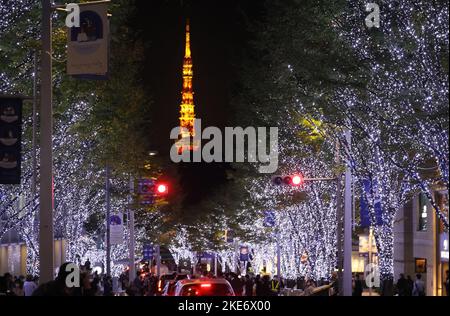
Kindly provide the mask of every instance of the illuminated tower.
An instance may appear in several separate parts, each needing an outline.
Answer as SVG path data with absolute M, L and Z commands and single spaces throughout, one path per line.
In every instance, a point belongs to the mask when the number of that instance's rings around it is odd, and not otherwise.
M 194 105 L 193 78 L 193 66 L 191 54 L 190 39 L 190 28 L 189 21 L 187 21 L 186 28 L 186 34 L 185 55 L 183 65 L 183 76 L 182 99 L 180 107 L 180 127 L 186 129 L 180 133 L 179 140 L 177 143 L 178 150 L 181 151 L 184 149 L 195 150 L 197 146 L 194 145 L 193 138 L 195 134 L 194 125 L 195 116 Z

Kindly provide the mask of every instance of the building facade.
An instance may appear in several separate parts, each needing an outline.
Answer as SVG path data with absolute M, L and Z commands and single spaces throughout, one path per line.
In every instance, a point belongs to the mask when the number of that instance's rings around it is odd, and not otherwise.
M 430 296 L 437 296 L 446 295 L 445 285 L 446 273 L 449 268 L 448 234 L 425 195 L 418 194 L 398 212 L 395 223 L 394 231 L 395 235 L 394 258 L 394 265 L 396 281 L 402 273 L 408 275 L 415 279 L 416 274 L 420 273 L 426 284 L 426 294 Z M 442 210 L 446 212 L 448 217 L 448 191 L 442 188 L 434 191 L 435 200 Z

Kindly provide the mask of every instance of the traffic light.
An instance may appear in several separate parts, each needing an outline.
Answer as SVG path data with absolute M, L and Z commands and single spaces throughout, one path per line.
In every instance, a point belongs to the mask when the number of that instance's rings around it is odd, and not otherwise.
M 304 179 L 303 175 L 299 174 L 293 174 L 295 175 L 279 176 L 280 175 L 272 177 L 272 182 L 276 185 L 285 185 L 296 186 L 300 186 L 304 184 Z
M 157 184 L 156 189 L 157 194 L 160 195 L 166 195 L 168 192 L 168 188 L 166 184 L 160 183 L 161 184 Z
M 22 102 L 22 98 L 12 97 L 0 97 L 0 184 L 20 184 L 21 172 L 21 152 Z
M 153 179 L 148 178 L 146 179 L 140 179 L 138 182 L 138 193 L 141 204 L 146 205 L 153 205 L 156 198 L 164 196 L 168 194 L 168 185 L 164 183 L 158 183 Z

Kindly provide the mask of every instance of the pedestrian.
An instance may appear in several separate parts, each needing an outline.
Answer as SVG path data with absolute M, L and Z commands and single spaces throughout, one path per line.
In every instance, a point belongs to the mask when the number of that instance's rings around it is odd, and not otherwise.
M 24 288 L 24 296 L 32 296 L 32 295 L 34 291 L 37 287 L 37 284 L 35 283 L 32 275 L 27 275 L 26 279 L 23 286 Z
M 12 296 L 14 295 L 13 288 L 14 288 L 13 279 L 12 275 L 9 273 L 5 273 L 3 277 L 0 277 L 0 293 L 1 295 Z
M 32 296 L 74 296 L 74 288 L 72 287 L 68 288 L 66 282 L 67 278 L 72 272 L 66 270 L 67 266 L 72 264 L 74 264 L 70 262 L 66 262 L 60 266 L 56 279 L 40 285 L 33 293 Z
M 14 283 L 14 286 L 13 291 L 15 296 L 24 296 L 24 292 L 23 283 L 20 279 L 21 278 L 17 278 Z
M 397 287 L 398 295 L 401 296 L 407 296 L 407 281 L 404 275 L 405 274 L 400 274 L 400 276 L 397 282 Z
M 234 291 L 236 296 L 242 296 L 243 288 L 243 284 L 241 280 L 238 276 L 238 275 L 233 273 L 231 282 L 230 282 L 232 287 Z
M 414 282 L 413 291 L 413 296 L 426 296 L 425 283 L 422 279 L 422 275 L 421 274 L 417 274 L 416 277 L 416 281 Z
M 353 296 L 362 296 L 363 290 L 363 284 L 358 273 L 356 275 L 355 273 L 354 288 Z
M 337 273 L 333 272 L 331 280 L 332 291 L 331 296 L 339 296 L 339 282 Z
M 410 275 L 408 275 L 406 279 L 406 288 L 405 295 L 408 296 L 412 296 L 413 289 L 414 285 L 414 281 L 412 279 Z
M 304 290 L 306 286 L 305 278 L 303 276 L 298 278 L 297 279 L 297 289 L 300 290 Z
M 245 291 L 245 295 L 248 297 L 253 296 L 253 291 L 254 283 L 252 277 L 249 275 L 246 276 Z
M 255 291 L 255 296 L 260 297 L 258 296 L 262 296 L 261 291 L 262 293 L 262 286 L 261 277 L 258 273 L 258 275 L 256 275 L 254 283 L 255 283 L 254 287 Z
M 85 262 L 84 266 L 85 268 L 88 272 L 91 270 L 91 263 L 89 259 L 89 257 Z
M 261 296 L 271 296 L 273 295 L 271 289 L 270 278 L 268 275 L 264 275 L 262 279 L 261 292 Z
M 311 296 L 313 294 L 316 287 L 315 282 L 313 280 L 309 280 L 306 282 L 306 286 L 305 289 L 303 293 L 304 296 Z
M 280 280 L 279 280 L 277 275 L 275 275 L 271 282 L 271 289 L 272 295 L 276 296 L 279 295 L 281 288 L 281 284 Z
M 103 296 L 113 296 L 113 293 L 112 280 L 111 276 L 105 275 L 103 279 L 103 288 L 104 288 L 103 292 Z

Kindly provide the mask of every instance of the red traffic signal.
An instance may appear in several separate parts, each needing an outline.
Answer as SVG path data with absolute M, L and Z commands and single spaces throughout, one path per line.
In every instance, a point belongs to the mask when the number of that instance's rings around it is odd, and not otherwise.
M 161 184 L 157 184 L 156 188 L 156 192 L 161 195 L 167 194 L 168 192 L 168 188 L 166 184 L 165 184 L 159 183 Z
M 304 179 L 303 175 L 299 174 L 294 174 L 296 175 L 282 176 L 275 176 L 272 178 L 272 182 L 276 185 L 283 185 L 300 186 L 304 184 Z
M 292 184 L 296 186 L 302 185 L 304 183 L 304 179 L 302 175 L 294 175 L 292 178 Z

